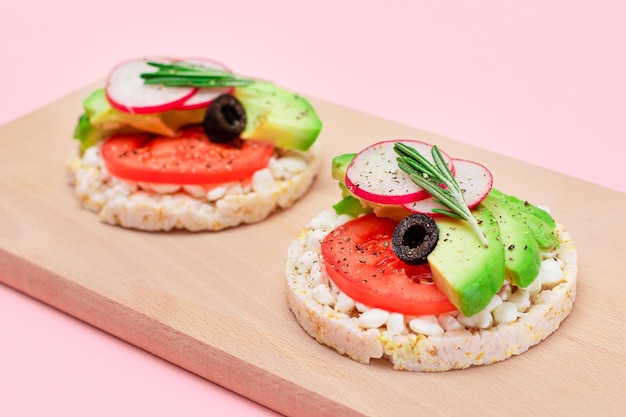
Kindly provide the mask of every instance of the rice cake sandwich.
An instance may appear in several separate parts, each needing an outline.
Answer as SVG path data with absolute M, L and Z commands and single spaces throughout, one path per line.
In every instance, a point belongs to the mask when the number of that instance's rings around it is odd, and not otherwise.
M 435 372 L 491 364 L 525 352 L 557 330 L 572 309 L 576 294 L 577 251 L 568 232 L 547 210 L 494 188 L 491 172 L 480 163 L 450 157 L 434 145 L 412 140 L 393 140 L 377 143 L 357 153 L 337 156 L 332 163 L 332 175 L 339 183 L 343 198 L 337 204 L 313 217 L 288 247 L 285 270 L 288 304 L 298 322 L 311 337 L 356 361 L 368 364 L 371 359 L 386 358 L 396 370 Z
M 140 58 L 119 63 L 109 74 L 103 87 L 92 92 L 83 102 L 84 111 L 75 127 L 74 138 L 79 142 L 66 163 L 70 183 L 82 207 L 95 212 L 103 222 L 146 231 L 165 231 L 176 229 L 195 231 L 214 231 L 263 220 L 276 211 L 290 207 L 307 192 L 316 177 L 318 165 L 318 140 L 322 123 L 311 103 L 301 96 L 270 82 L 236 75 L 221 64 L 206 59 Z

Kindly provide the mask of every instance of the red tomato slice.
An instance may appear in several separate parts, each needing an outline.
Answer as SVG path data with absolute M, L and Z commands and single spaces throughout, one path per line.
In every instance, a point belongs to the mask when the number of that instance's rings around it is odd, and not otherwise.
M 174 184 L 211 184 L 242 180 L 251 177 L 254 172 L 267 166 L 275 146 L 268 142 L 249 140 L 237 140 L 227 143 L 216 143 L 209 141 L 200 127 L 192 127 L 181 130 L 177 137 L 166 137 L 143 134 L 121 134 L 110 137 L 102 145 L 101 152 L 106 168 L 112 175 L 128 180 L 143 182 Z
M 375 307 L 408 315 L 419 315 L 438 314 L 457 310 L 432 281 L 432 275 L 428 264 L 418 265 L 410 265 L 397 258 L 392 248 L 391 239 L 397 222 L 388 218 L 382 218 L 370 214 L 350 221 L 331 231 L 322 241 L 321 252 L 328 275 L 341 290 L 353 299 L 370 307 Z

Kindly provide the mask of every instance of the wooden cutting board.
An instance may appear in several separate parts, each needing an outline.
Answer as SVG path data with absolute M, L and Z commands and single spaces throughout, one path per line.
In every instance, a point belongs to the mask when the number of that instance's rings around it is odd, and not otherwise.
M 311 99 L 325 124 L 320 137 L 324 158 L 318 179 L 308 194 L 291 209 L 273 215 L 264 222 L 215 233 L 147 233 L 101 224 L 94 214 L 80 208 L 67 182 L 64 162 L 75 144 L 71 137 L 85 95 L 102 83 L 98 82 L 0 128 L 0 281 L 177 365 L 288 416 L 347 416 L 475 415 L 486 416 L 569 415 L 625 415 L 626 346 L 623 341 L 626 330 L 626 255 L 626 195 L 443 137 L 410 128 L 316 99 Z M 496 188 L 551 208 L 554 215 L 571 233 L 578 248 L 580 260 L 578 296 L 573 312 L 557 332 L 525 354 L 494 365 L 436 374 L 394 372 L 385 360 L 363 366 L 315 342 L 300 328 L 286 305 L 283 269 L 288 244 L 310 218 L 339 199 L 338 187 L 330 178 L 330 159 L 337 154 L 355 151 L 379 139 L 414 138 L 436 143 L 453 156 L 481 161 L 493 171 Z

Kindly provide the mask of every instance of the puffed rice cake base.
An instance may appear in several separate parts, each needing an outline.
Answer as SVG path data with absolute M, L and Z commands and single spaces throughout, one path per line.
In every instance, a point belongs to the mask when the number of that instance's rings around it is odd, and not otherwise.
M 82 207 L 96 213 L 102 222 L 127 228 L 149 231 L 167 231 L 175 229 L 182 229 L 192 231 L 218 231 L 240 225 L 260 222 L 278 210 L 290 208 L 307 192 L 316 178 L 319 164 L 318 146 L 314 145 L 309 151 L 300 154 L 306 157 L 307 168 L 287 179 L 274 180 L 274 185 L 258 191 L 226 195 L 215 202 L 203 201 L 182 192 L 174 194 L 159 194 L 140 190 L 120 196 L 101 171 L 103 169 L 91 163 L 85 163 L 82 153 L 77 149 L 71 153 L 66 162 L 66 168 L 69 176 L 68 180 Z
M 387 339 L 379 329 L 362 329 L 356 324 L 357 318 L 347 316 L 317 302 L 313 297 L 313 285 L 305 274 L 298 274 L 296 263 L 304 248 L 303 237 L 306 230 L 289 245 L 285 270 L 287 286 L 287 304 L 306 333 L 321 343 L 354 360 L 367 364 L 374 358 L 387 358 L 395 370 L 433 372 L 467 368 L 471 366 L 492 364 L 523 353 L 555 332 L 571 311 L 575 300 L 578 267 L 576 248 L 569 234 L 561 224 L 557 224 L 557 233 L 561 244 L 557 258 L 564 262 L 564 277 L 555 287 L 541 291 L 531 299 L 531 305 L 515 322 L 508 324 L 502 323 L 485 330 L 465 329 L 446 331 L 440 336 L 431 336 L 411 334 Z

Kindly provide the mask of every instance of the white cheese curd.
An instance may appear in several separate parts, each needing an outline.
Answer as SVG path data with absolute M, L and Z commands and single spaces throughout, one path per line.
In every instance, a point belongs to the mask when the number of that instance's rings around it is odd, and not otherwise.
M 550 259 L 550 258 L 542 261 L 539 272 L 539 278 L 542 284 L 548 286 L 555 285 L 559 282 L 564 278 L 563 265 L 563 261 L 556 259 Z
M 486 311 L 491 312 L 501 304 L 502 304 L 502 300 L 497 294 L 495 295 L 494 295 L 489 303 L 485 308 Z
M 282 174 L 288 176 L 297 174 L 305 170 L 307 166 L 307 160 L 300 155 L 291 154 L 293 155 L 282 157 L 278 164 L 281 165 L 284 171 Z
M 527 290 L 523 289 L 519 289 L 508 298 L 508 302 L 514 303 L 517 307 L 518 311 L 521 312 L 525 311 L 530 305 L 530 294 Z
M 264 191 L 270 190 L 274 185 L 275 180 L 272 174 L 272 172 L 269 168 L 265 168 L 255 172 L 252 177 L 252 190 L 259 192 L 260 191 Z
M 324 210 L 307 223 L 298 237 L 288 247 L 285 271 L 288 287 L 287 303 L 303 329 L 316 340 L 359 362 L 368 363 L 371 358 L 387 358 L 395 369 L 417 371 L 441 371 L 497 362 L 523 352 L 552 333 L 571 310 L 575 297 L 577 266 L 577 254 L 570 237 L 561 225 L 557 225 L 557 234 L 561 243 L 560 249 L 550 254 L 546 254 L 536 281 L 524 290 L 516 287 L 507 281 L 484 310 L 470 317 L 466 317 L 458 311 L 437 315 L 421 316 L 409 316 L 368 306 L 352 299 L 337 288 L 324 270 L 324 262 L 320 254 L 321 241 L 332 229 L 352 218 L 348 216 L 337 216 L 333 210 Z
M 85 150 L 82 160 L 83 166 L 90 167 L 99 168 L 101 165 L 102 160 L 101 160 L 99 152 L 99 147 L 94 146 Z
M 283 164 L 279 163 L 277 158 L 270 158 L 269 162 L 268 167 L 271 171 L 273 176 L 277 178 L 281 178 L 285 176 L 285 169 Z
M 509 282 L 505 281 L 503 286 L 499 292 L 497 294 L 501 299 L 503 301 L 507 301 L 510 296 L 511 296 L 512 292 L 512 288 Z
M 358 312 L 363 313 L 369 310 L 371 308 L 366 305 L 362 303 L 358 302 L 355 302 L 355 308 Z
M 335 304 L 335 310 L 342 313 L 348 314 L 355 309 L 355 303 L 353 299 L 342 292 L 340 292 L 337 297 Z
M 300 274 L 309 274 L 309 273 L 313 267 L 313 265 L 319 262 L 319 257 L 317 252 L 308 250 L 300 255 L 297 260 L 295 267 L 297 272 Z
M 312 230 L 307 236 L 305 243 L 306 250 L 310 251 L 319 252 L 321 248 L 321 242 L 324 237 L 328 232 L 321 230 Z
M 410 319 L 409 324 L 409 328 L 416 333 L 423 334 L 428 336 L 435 335 L 439 336 L 444 334 L 444 329 L 439 323 L 437 316 L 433 315 L 428 315 L 426 316 L 421 316 Z
M 329 305 L 334 304 L 335 300 L 328 286 L 322 283 L 318 285 L 313 288 L 313 296 L 315 300 L 324 305 Z
M 277 210 L 289 208 L 307 192 L 316 177 L 319 160 L 316 144 L 307 152 L 276 150 L 267 167 L 255 172 L 250 180 L 206 185 L 161 184 L 127 181 L 111 176 L 104 166 L 104 162 L 100 155 L 100 144 L 87 149 L 81 154 L 77 149 L 70 156 L 66 164 L 70 184 L 83 207 L 98 214 L 102 222 L 149 231 L 180 229 L 186 229 L 192 231 L 211 230 L 215 231 L 241 224 L 261 221 Z
M 385 336 L 388 337 L 395 336 L 406 332 L 406 328 L 404 315 L 399 313 L 390 313 L 386 322 L 385 325 L 386 330 L 384 332 Z
M 208 194 L 204 186 L 198 185 L 182 185 L 181 187 L 185 192 L 193 197 L 198 198 L 204 198 Z
M 437 316 L 437 319 L 441 327 L 446 331 L 450 331 L 454 330 L 465 329 L 465 326 L 460 323 L 456 318 L 456 314 L 450 313 L 445 313 Z
M 490 312 L 485 309 L 473 315 L 468 317 L 459 312 L 456 318 L 459 323 L 463 325 L 467 328 L 474 329 L 487 329 L 491 327 L 493 323 L 493 318 Z
M 332 283 L 325 279 L 323 272 L 321 271 L 320 262 L 314 262 L 309 271 L 308 274 L 312 282 L 318 284 L 323 284 L 327 286 Z M 329 288 L 329 291 L 335 292 L 335 288 Z M 336 300 L 332 299 L 332 303 L 335 304 Z
M 493 314 L 493 319 L 496 324 L 503 323 L 511 323 L 519 317 L 518 308 L 515 303 L 506 301 L 502 303 L 494 309 Z
M 158 194 L 173 194 L 181 189 L 181 185 L 173 184 L 161 184 L 151 183 L 144 185 L 148 191 L 152 191 Z
M 359 316 L 358 321 L 360 326 L 367 329 L 378 328 L 387 322 L 390 314 L 388 311 L 381 309 L 375 308 L 373 309 L 369 309 Z
M 542 288 L 542 284 L 541 280 L 538 275 L 536 279 L 529 285 L 524 290 L 528 291 L 529 295 L 531 298 L 538 294 L 541 290 Z

